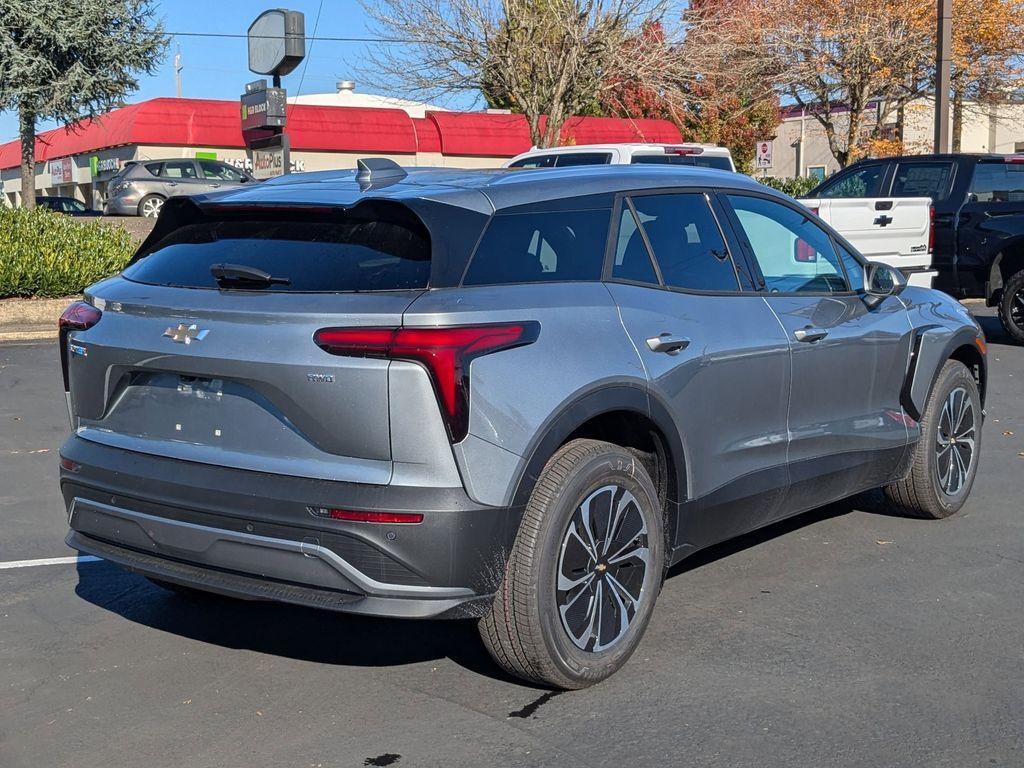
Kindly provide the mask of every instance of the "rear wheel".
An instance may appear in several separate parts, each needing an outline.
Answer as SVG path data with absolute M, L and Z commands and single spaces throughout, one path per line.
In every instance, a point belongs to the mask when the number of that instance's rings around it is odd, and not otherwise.
M 982 423 L 980 397 L 977 384 L 966 366 L 956 360 L 948 360 L 941 370 L 930 395 L 920 425 L 922 435 L 914 448 L 911 471 L 905 479 L 886 487 L 886 495 L 897 510 L 910 516 L 935 519 L 948 517 L 960 510 L 970 493 L 977 471 Z
M 496 662 L 513 675 L 548 686 L 570 689 L 582 688 L 607 678 L 626 662 L 639 643 L 651 615 L 663 574 L 664 550 L 662 513 L 656 490 L 646 471 L 626 449 L 596 440 L 574 440 L 559 450 L 545 467 L 525 511 L 521 527 L 506 566 L 504 579 L 489 614 L 480 620 L 481 637 Z
M 999 317 L 1008 334 L 1015 342 L 1024 344 L 1024 269 L 1011 276 L 1004 287 L 999 305 Z
M 139 203 L 138 210 L 139 216 L 150 218 L 157 218 L 165 201 L 163 197 L 159 195 L 152 194 L 144 197 Z

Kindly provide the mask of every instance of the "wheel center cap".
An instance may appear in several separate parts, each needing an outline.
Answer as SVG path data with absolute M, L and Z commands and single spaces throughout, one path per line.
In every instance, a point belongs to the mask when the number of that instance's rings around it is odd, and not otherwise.
M 607 565 L 603 563 L 598 563 L 595 569 L 597 573 L 602 573 L 606 571 L 607 569 Z

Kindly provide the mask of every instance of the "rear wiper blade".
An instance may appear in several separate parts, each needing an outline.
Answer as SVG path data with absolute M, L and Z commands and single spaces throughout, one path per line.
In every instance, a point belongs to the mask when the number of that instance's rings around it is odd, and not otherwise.
M 273 276 L 269 273 L 251 266 L 225 263 L 211 265 L 210 272 L 220 285 L 258 286 L 281 285 L 290 285 L 292 281 L 288 278 Z

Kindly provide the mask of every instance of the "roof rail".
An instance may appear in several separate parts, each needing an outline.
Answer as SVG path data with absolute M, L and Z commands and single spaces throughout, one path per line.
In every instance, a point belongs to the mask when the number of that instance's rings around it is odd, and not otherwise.
M 371 157 L 357 159 L 357 166 L 356 181 L 362 183 L 374 183 L 386 181 L 396 181 L 407 176 L 407 172 L 394 161 L 387 158 Z

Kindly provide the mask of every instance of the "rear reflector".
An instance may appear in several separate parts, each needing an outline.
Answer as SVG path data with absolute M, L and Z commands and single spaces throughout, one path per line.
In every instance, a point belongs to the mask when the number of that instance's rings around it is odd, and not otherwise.
M 344 510 L 331 508 L 327 515 L 333 519 L 346 521 L 385 524 L 417 524 L 423 521 L 423 514 L 416 513 L 377 512 Z
M 68 306 L 58 320 L 58 332 L 64 388 L 65 392 L 70 391 L 68 364 L 68 336 L 70 332 L 75 331 L 87 330 L 95 325 L 100 321 L 102 314 L 100 310 L 83 301 L 76 301 Z
M 76 473 L 80 471 L 81 467 L 78 463 L 64 457 L 60 457 L 60 467 L 65 470 L 71 472 Z
M 428 328 L 324 328 L 314 334 L 314 342 L 328 353 L 343 356 L 370 357 L 412 361 L 423 365 L 430 375 L 442 408 L 451 439 L 456 443 L 465 437 L 468 428 L 469 378 L 470 363 L 477 357 L 532 343 L 539 336 L 540 324 L 534 321 L 516 323 Z

